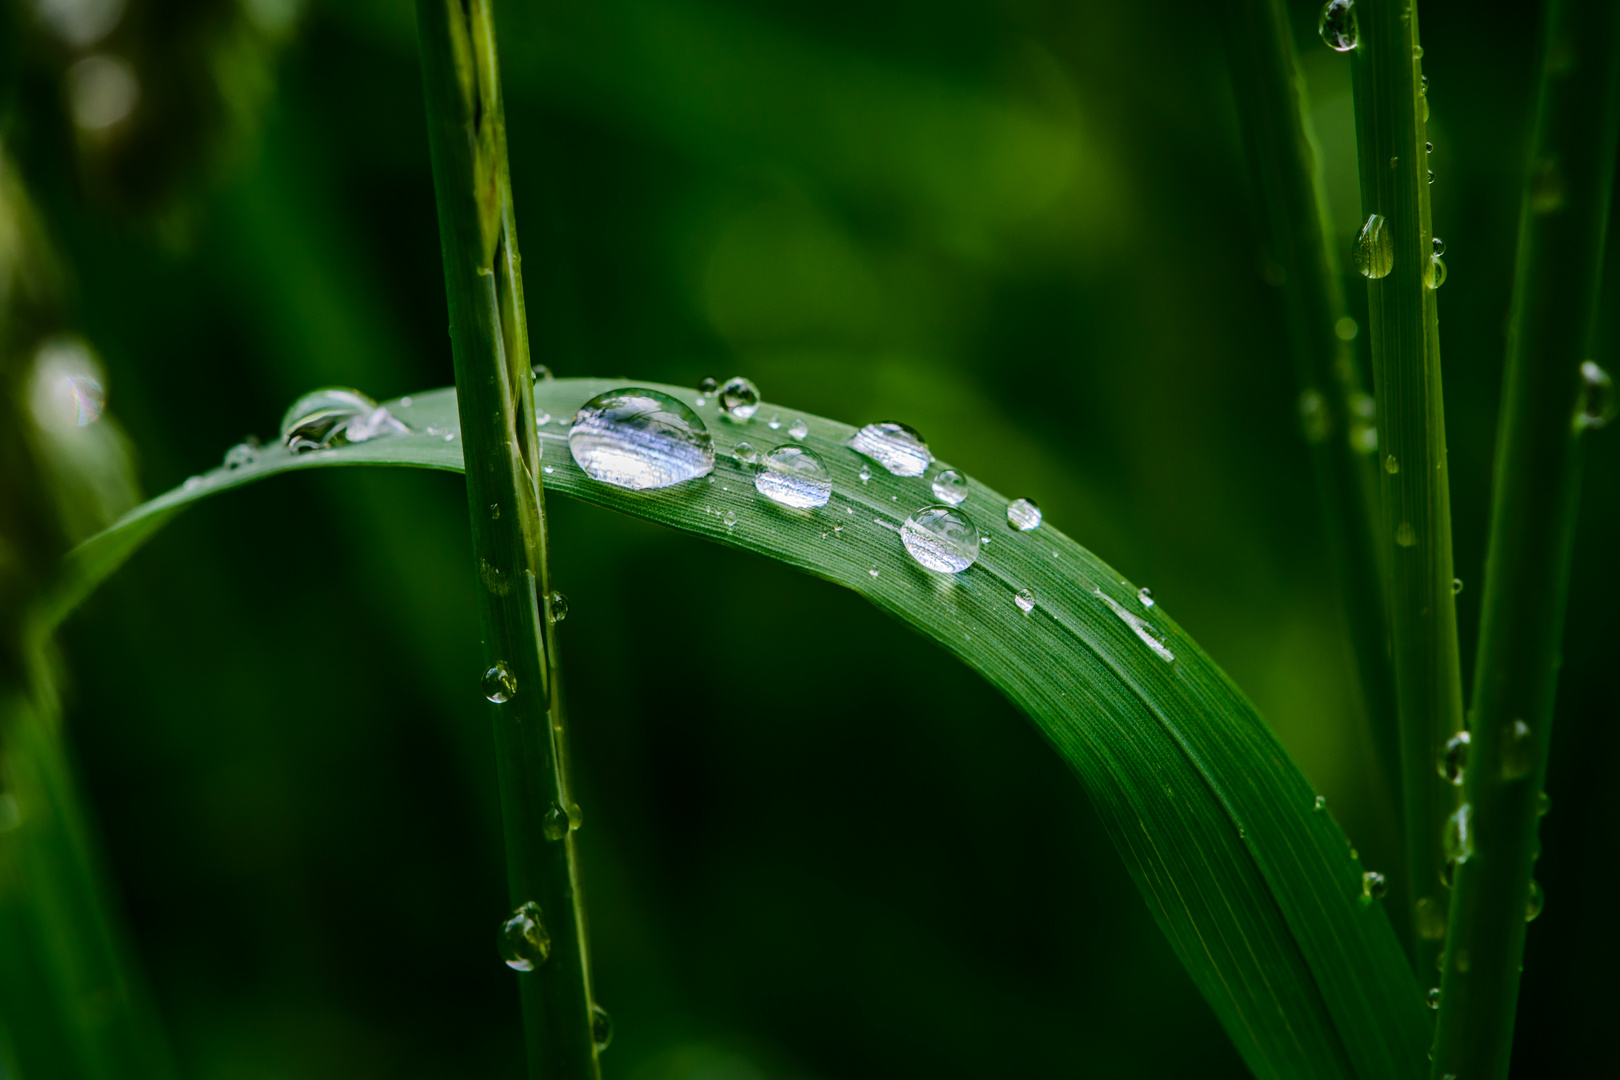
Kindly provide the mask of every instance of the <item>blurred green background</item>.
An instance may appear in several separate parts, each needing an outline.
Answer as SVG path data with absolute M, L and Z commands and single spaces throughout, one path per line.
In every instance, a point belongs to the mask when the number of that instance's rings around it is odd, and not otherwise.
M 497 0 L 508 126 L 535 358 L 559 372 L 687 383 L 745 373 L 774 401 L 856 423 L 899 418 L 923 430 L 938 454 L 1017 496 L 1154 594 L 1254 699 L 1374 867 L 1393 861 L 1295 409 L 1296 387 L 1225 71 L 1217 8 L 1161 1 L 982 0 L 953 4 L 714 0 Z M 552 572 L 572 603 L 563 636 L 597 992 L 617 1023 L 604 1071 L 626 1080 L 922 1076 L 1242 1076 L 1244 1069 L 1152 922 L 1078 787 L 1026 720 L 975 677 L 856 598 L 771 564 L 554 498 Z M 295 476 L 194 509 L 134 560 L 65 629 L 67 726 L 134 939 L 188 1078 L 517 1076 L 522 1053 L 514 980 L 493 944 L 507 906 L 462 484 L 454 476 L 359 471 Z M 311 385 L 348 383 L 382 398 L 451 382 L 447 323 L 410 0 L 130 0 L 103 39 L 77 47 L 39 18 L 45 0 L 9 5 L 7 153 L 27 181 L 71 275 L 74 321 L 98 352 L 148 494 L 176 485 L 249 433 L 272 437 L 284 405 Z M 1474 651 L 1493 438 L 1532 76 L 1535 6 L 1435 0 L 1421 7 L 1434 148 L 1434 219 L 1451 269 L 1440 300 L 1464 663 Z M 1527 945 L 1515 1073 L 1538 1077 L 1615 1060 L 1615 761 L 1620 432 L 1591 436 L 1538 877 L 1549 899 Z M 1347 63 L 1315 40 L 1316 3 L 1292 3 L 1342 253 L 1359 222 Z M 95 50 L 127 59 L 141 92 L 122 120 L 75 128 L 74 63 Z M 1620 327 L 1611 313 L 1596 359 L 1620 368 Z M 1620 311 L 1620 259 L 1611 257 L 1606 311 Z

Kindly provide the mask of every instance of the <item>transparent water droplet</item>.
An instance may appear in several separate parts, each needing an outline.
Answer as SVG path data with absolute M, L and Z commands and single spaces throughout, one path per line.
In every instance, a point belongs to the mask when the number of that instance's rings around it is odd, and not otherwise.
M 1353 0 L 1328 0 L 1321 12 L 1319 20 L 1319 34 L 1324 43 L 1337 52 L 1346 52 L 1356 49 L 1358 42 L 1358 29 Z
M 1152 608 L 1155 604 L 1150 588 L 1144 586 L 1138 590 L 1138 598 L 1143 607 L 1148 608 Z
M 880 572 L 877 567 L 871 567 L 868 572 L 871 577 L 875 579 L 879 577 Z
M 756 385 L 750 380 L 741 376 L 734 376 L 719 389 L 718 404 L 728 418 L 741 422 L 749 421 L 757 412 L 760 402 L 760 394 Z
M 779 430 L 782 425 L 782 421 L 779 415 L 773 415 L 767 422 L 767 426 L 772 430 Z
M 580 827 L 582 820 L 582 813 L 577 804 L 571 804 L 566 810 L 559 804 L 554 802 L 548 810 L 542 821 L 542 829 L 546 838 L 553 841 L 559 840 Z
M 531 367 L 531 373 L 534 381 L 539 382 L 552 380 L 554 377 L 552 371 L 546 366 L 542 364 L 536 364 Z
M 1447 265 L 1439 255 L 1431 255 L 1424 272 L 1424 284 L 1430 289 L 1437 289 L 1443 285 L 1447 277 Z
M 1505 780 L 1520 779 L 1530 774 L 1537 763 L 1539 749 L 1532 728 L 1521 718 L 1514 720 L 1504 733 L 1501 760 L 1502 775 Z
M 1398 474 L 1399 470 L 1399 466 L 1398 459 L 1393 455 L 1386 455 L 1384 462 L 1384 470 L 1391 475 Z
M 803 418 L 793 420 L 795 421 L 789 426 L 788 433 L 791 437 L 797 440 L 802 440 L 808 437 L 809 431 L 809 427 L 807 423 Z
M 754 479 L 756 490 L 767 498 L 781 505 L 801 509 L 822 506 L 829 501 L 832 489 L 831 474 L 819 456 L 807 448 L 795 445 L 782 445 L 764 455 Z
M 569 609 L 567 597 L 559 591 L 552 591 L 548 598 L 547 607 L 549 619 L 553 623 L 560 623 L 566 619 Z
M 1436 256 L 1443 255 L 1445 251 L 1445 245 L 1443 240 L 1438 237 L 1432 237 L 1432 254 Z
M 504 704 L 516 693 L 516 680 L 504 662 L 498 662 L 493 666 L 487 669 L 482 678 L 481 687 L 484 694 L 489 701 L 498 704 Z
M 1026 614 L 1031 613 L 1036 605 L 1036 601 L 1033 592 L 1027 588 L 1021 588 L 1014 595 L 1014 602 L 1019 609 Z
M 1542 888 L 1536 880 L 1532 878 L 1529 885 L 1525 914 L 1526 923 L 1533 921 L 1541 914 L 1544 907 L 1544 893 Z
M 955 574 L 964 571 L 976 561 L 980 549 L 979 530 L 963 511 L 949 506 L 937 505 L 923 508 L 909 516 L 901 527 L 900 536 L 907 551 L 921 566 L 938 572 Z
M 1385 218 L 1375 213 L 1369 216 L 1356 240 L 1353 253 L 1356 268 L 1365 278 L 1380 279 L 1390 274 L 1394 264 L 1394 244 L 1392 235 Z
M 872 474 L 870 470 L 867 466 L 863 465 L 859 471 L 858 477 L 863 484 L 870 481 Z
M 1010 503 L 1007 509 L 1007 518 L 1010 526 L 1017 531 L 1028 531 L 1036 528 L 1042 523 L 1042 513 L 1037 505 L 1031 500 L 1021 498 Z
M 1302 392 L 1298 400 L 1298 407 L 1303 433 L 1307 441 L 1314 444 L 1323 442 L 1331 432 L 1331 422 L 1323 396 L 1315 389 L 1308 389 Z
M 1466 861 L 1473 853 L 1473 839 L 1471 823 L 1472 810 L 1470 804 L 1464 802 L 1448 819 L 1445 832 L 1445 850 L 1448 860 L 1460 863 Z
M 1383 874 L 1373 871 L 1367 871 L 1362 874 L 1362 892 L 1364 897 L 1371 899 L 1381 899 L 1387 894 L 1387 881 Z
M 226 451 L 223 460 L 224 467 L 229 470 L 234 470 L 251 466 L 257 463 L 259 451 L 257 446 L 252 443 L 245 441 L 233 446 Z
M 1443 905 L 1435 897 L 1423 897 L 1416 901 L 1414 908 L 1416 929 L 1420 938 L 1429 941 L 1439 941 L 1445 937 L 1447 914 Z
M 1576 430 L 1600 428 L 1607 424 L 1616 414 L 1616 399 L 1613 381 L 1609 374 L 1594 362 L 1590 360 L 1582 363 L 1580 368 L 1581 384 L 1575 422 Z
M 1403 522 L 1396 528 L 1395 540 L 1400 547 L 1411 547 L 1416 544 L 1417 538 L 1415 528 L 1408 522 Z
M 700 393 L 706 396 L 712 396 L 718 391 L 719 387 L 718 381 L 714 378 L 710 377 L 706 377 L 700 381 L 697 388 Z
M 739 442 L 734 446 L 731 456 L 740 464 L 747 466 L 757 466 L 761 460 L 761 454 L 747 442 Z
M 848 445 L 858 453 L 875 461 L 893 475 L 910 477 L 922 475 L 934 459 L 921 434 L 907 425 L 896 422 L 885 422 L 866 425 L 853 436 Z
M 282 442 L 296 454 L 353 442 L 362 442 L 382 435 L 407 432 L 408 428 L 372 399 L 358 390 L 342 387 L 325 387 L 310 392 L 297 399 L 284 414 L 280 428 Z
M 1317 795 L 1314 802 L 1314 809 L 1317 811 L 1325 811 L 1327 804 L 1326 796 Z
M 1143 619 L 1127 609 L 1098 588 L 1094 588 L 1094 594 L 1098 597 L 1123 621 L 1130 627 L 1137 637 L 1162 659 L 1168 662 L 1174 661 L 1175 657 L 1154 629 Z
M 1452 591 L 1453 595 L 1458 595 L 1463 591 L 1464 585 L 1463 581 L 1459 578 L 1454 578 L 1452 584 Z
M 934 476 L 931 487 L 935 495 L 941 502 L 953 505 L 960 505 L 968 496 L 968 481 L 962 474 L 954 470 L 943 470 Z
M 502 924 L 499 936 L 499 951 L 507 966 L 519 972 L 530 972 L 545 962 L 551 952 L 551 940 L 544 923 L 539 905 L 531 901 L 523 904 Z
M 539 410 L 536 416 L 536 428 L 543 427 L 551 423 L 553 418 L 550 413 L 543 410 Z
M 1440 1002 L 1440 988 L 1431 988 L 1427 993 L 1427 1005 L 1433 1010 L 1438 1010 Z
M 590 399 L 577 412 L 568 435 L 570 452 L 581 469 L 593 480 L 634 490 L 666 487 L 710 474 L 715 464 L 712 437 L 700 417 L 682 402 L 658 391 L 634 387 L 610 391 Z
M 596 1050 L 600 1052 L 608 1048 L 613 1038 L 613 1023 L 608 1013 L 600 1005 L 593 1003 L 591 1007 L 591 1026 L 593 1042 Z
M 1469 731 L 1462 731 L 1453 735 L 1446 743 L 1442 765 L 1441 775 L 1454 785 L 1463 786 L 1471 737 Z

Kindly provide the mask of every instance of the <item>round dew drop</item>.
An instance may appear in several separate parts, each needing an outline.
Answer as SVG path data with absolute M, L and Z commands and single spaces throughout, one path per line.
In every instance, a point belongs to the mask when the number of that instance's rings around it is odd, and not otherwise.
M 515 678 L 503 662 L 498 662 L 493 666 L 487 669 L 482 678 L 481 687 L 486 698 L 492 703 L 504 704 L 516 693 L 516 683 Z
M 1473 841 L 1471 823 L 1472 810 L 1470 804 L 1464 802 L 1448 820 L 1445 833 L 1445 849 L 1448 859 L 1457 862 L 1465 862 L 1473 853 Z
M 554 375 L 548 367 L 542 364 L 536 364 L 531 367 L 531 374 L 535 382 L 548 381 L 553 379 Z
M 968 496 L 968 481 L 962 474 L 954 470 L 943 470 L 934 477 L 931 485 L 934 494 L 941 502 L 953 505 L 960 505 Z
M 1452 584 L 1452 592 L 1454 596 L 1460 594 L 1464 586 L 1462 580 L 1459 578 L 1454 578 Z
M 229 470 L 234 470 L 251 466 L 257 463 L 258 457 L 258 449 L 250 443 L 244 441 L 233 446 L 226 451 L 223 460 L 224 467 Z
M 1385 218 L 1375 213 L 1369 216 L 1355 242 L 1353 253 L 1356 268 L 1365 278 L 1380 279 L 1390 274 L 1394 264 L 1394 242 Z
M 809 427 L 806 421 L 801 418 L 796 420 L 789 426 L 788 433 L 793 439 L 802 440 L 808 437 L 809 431 Z
M 819 456 L 806 448 L 795 445 L 782 445 L 764 455 L 754 479 L 756 489 L 768 499 L 783 506 L 804 509 L 822 506 L 829 501 L 832 489 L 831 474 Z
M 1461 731 L 1452 736 L 1447 742 L 1443 759 L 1442 774 L 1452 785 L 1463 786 L 1471 737 L 1469 731 Z
M 591 1026 L 593 1041 L 596 1050 L 600 1052 L 608 1048 L 611 1043 L 614 1031 L 612 1021 L 608 1013 L 599 1004 L 591 1003 Z
M 1021 588 L 1014 595 L 1015 605 L 1026 615 L 1032 612 L 1036 605 L 1036 601 L 1033 592 L 1027 588 Z
M 1328 0 L 1322 10 L 1319 20 L 1319 34 L 1326 45 L 1337 52 L 1346 52 L 1356 49 L 1358 42 L 1358 30 L 1354 7 L 1354 0 Z
M 1613 380 L 1603 368 L 1590 360 L 1582 363 L 1580 370 L 1581 385 L 1575 422 L 1576 430 L 1604 427 L 1616 414 L 1616 402 Z
M 530 972 L 545 962 L 551 951 L 551 941 L 543 921 L 540 906 L 532 901 L 523 904 L 502 924 L 499 936 L 499 951 L 507 966 L 519 972 Z
M 950 506 L 938 505 L 923 508 L 907 518 L 900 531 L 902 542 L 912 558 L 925 568 L 943 573 L 959 573 L 970 567 L 979 556 L 980 542 L 978 529 L 965 513 Z
M 742 376 L 733 376 L 719 391 L 718 402 L 725 415 L 732 420 L 743 422 L 750 420 L 758 410 L 760 402 L 760 392 L 753 382 Z
M 1427 994 L 1427 1002 L 1429 1007 L 1436 1010 L 1439 1008 L 1440 998 L 1440 992 L 1439 988 L 1431 988 Z
M 1152 608 L 1155 604 L 1150 588 L 1144 586 L 1138 590 L 1138 599 L 1144 608 Z
M 368 440 L 385 435 L 408 432 L 408 428 L 368 396 L 357 390 L 344 387 L 325 387 L 303 395 L 292 404 L 284 415 L 280 427 L 281 441 L 295 454 Z
M 705 476 L 714 470 L 714 450 L 710 433 L 699 416 L 687 405 L 656 390 L 633 387 L 610 391 L 588 400 L 576 414 L 568 436 L 570 452 L 578 466 L 593 480 L 632 490 L 662 488 Z
M 921 434 L 907 425 L 896 422 L 883 422 L 866 425 L 851 438 L 848 445 L 858 453 L 875 461 L 893 475 L 908 477 L 921 476 L 934 460 L 933 456 Z
M 719 387 L 717 380 L 711 377 L 706 377 L 699 383 L 697 388 L 700 394 L 707 396 L 712 396 L 718 391 Z
M 582 814 L 577 804 L 572 804 L 566 809 L 554 802 L 543 818 L 542 830 L 548 840 L 559 840 L 578 828 L 582 821 Z
M 1036 528 L 1042 523 L 1042 513 L 1037 505 L 1031 500 L 1021 498 L 1010 503 L 1007 509 L 1007 517 L 1010 527 L 1018 531 L 1028 531 Z
M 566 596 L 559 591 L 552 591 L 547 600 L 547 610 L 549 618 L 552 623 L 559 623 L 565 620 L 569 610 L 569 605 Z
M 759 452 L 747 442 L 738 442 L 733 448 L 731 457 L 740 464 L 747 466 L 754 466 L 759 464 L 761 459 Z
M 1362 874 L 1362 892 L 1364 897 L 1371 899 L 1381 899 L 1387 894 L 1387 883 L 1384 875 L 1374 871 L 1367 871 Z

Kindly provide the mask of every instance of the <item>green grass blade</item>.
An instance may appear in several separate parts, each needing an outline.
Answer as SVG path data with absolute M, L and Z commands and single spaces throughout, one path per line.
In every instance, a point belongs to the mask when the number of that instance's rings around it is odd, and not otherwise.
M 417 0 L 417 24 L 450 320 L 474 554 L 479 582 L 478 603 L 485 655 L 485 691 L 490 699 L 513 919 L 540 920 L 545 944 L 539 954 L 519 958 L 519 981 L 530 1076 L 540 1080 L 592 1080 L 600 1075 L 577 853 L 571 826 L 580 818 L 569 780 L 555 633 L 549 611 L 550 584 L 528 340 L 492 14 L 487 0 Z
M 1544 11 L 1538 105 L 1521 211 L 1518 259 L 1499 432 L 1489 546 L 1464 793 L 1472 852 L 1456 864 L 1433 1073 L 1495 1080 L 1508 1074 L 1538 827 L 1538 800 L 1546 773 L 1581 473 L 1581 371 L 1594 339 L 1620 116 L 1620 7 L 1611 0 L 1552 0 Z
M 1084 783 L 1163 930 L 1253 1070 L 1262 1077 L 1412 1077 L 1424 1072 L 1429 1025 L 1421 994 L 1379 903 L 1362 895 L 1362 868 L 1346 838 L 1251 705 L 1159 606 L 1148 610 L 1115 572 L 1049 524 L 1022 534 L 1007 527 L 1005 497 L 975 482 L 963 507 L 990 539 L 975 566 L 955 577 L 925 571 L 906 554 L 895 530 L 911 511 L 934 500 L 927 477 L 902 479 L 873 466 L 869 482 L 858 477 L 863 460 L 845 445 L 854 428 L 767 404 L 748 426 L 733 425 L 709 404 L 698 409 L 715 436 L 718 459 L 714 476 L 661 490 L 634 492 L 591 482 L 575 465 L 566 446 L 566 420 L 541 427 L 545 481 L 557 491 L 777 560 L 856 591 L 970 664 L 1027 711 Z M 296 457 L 272 448 L 250 467 L 216 471 L 150 502 L 74 552 L 55 613 L 64 613 L 181 507 L 199 498 L 291 470 L 355 464 L 391 464 L 455 470 L 462 464 L 456 403 L 452 391 L 437 391 L 389 404 L 417 432 Z M 815 511 L 789 511 L 765 500 L 753 489 L 752 472 L 728 456 L 739 439 L 765 449 L 802 416 L 810 430 L 802 444 L 819 453 L 834 473 L 834 499 Z M 535 385 L 536 409 L 569 418 L 585 400 L 625 382 L 560 378 Z M 1033 591 L 1036 607 L 1026 615 L 1013 601 L 1023 587 Z M 653 386 L 692 402 L 691 390 Z M 780 414 L 781 434 L 759 421 Z
M 1417 9 L 1413 0 L 1365 0 L 1354 5 L 1360 42 L 1351 54 L 1363 220 L 1381 219 L 1382 240 L 1374 246 L 1369 284 L 1369 328 L 1376 398 L 1387 594 L 1402 746 L 1402 791 L 1411 909 L 1416 935 L 1415 964 L 1420 978 L 1431 979 L 1444 931 L 1442 824 L 1455 806 L 1455 791 L 1438 772 L 1437 763 L 1446 741 L 1464 726 L 1455 606 L 1449 494 L 1436 301 L 1425 124 L 1428 109 L 1421 76 Z

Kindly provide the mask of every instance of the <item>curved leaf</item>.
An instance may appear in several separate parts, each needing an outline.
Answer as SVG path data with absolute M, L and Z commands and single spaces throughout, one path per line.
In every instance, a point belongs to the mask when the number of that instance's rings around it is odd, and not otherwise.
M 536 409 L 561 419 L 541 427 L 547 488 L 776 559 L 858 592 L 971 665 L 1026 711 L 1076 771 L 1170 942 L 1252 1069 L 1262 1077 L 1416 1077 L 1425 1073 L 1430 1017 L 1380 903 L 1363 894 L 1362 869 L 1344 835 L 1247 699 L 1181 629 L 1099 559 L 1047 523 L 1027 533 L 1008 528 L 1006 498 L 973 480 L 962 507 L 988 539 L 976 564 L 957 576 L 929 572 L 909 557 L 897 533 L 908 514 L 936 500 L 929 485 L 941 462 L 919 478 L 894 477 L 847 446 L 855 428 L 765 404 L 746 426 L 721 417 L 711 402 L 697 408 L 714 434 L 718 461 L 711 477 L 641 493 L 595 483 L 578 470 L 566 448 L 567 419 L 588 398 L 624 382 L 561 378 L 536 385 Z M 72 552 L 47 622 L 56 621 L 189 502 L 283 472 L 356 463 L 461 469 L 455 391 L 440 390 L 388 403 L 413 432 L 299 456 L 273 446 L 239 469 L 218 469 L 146 504 Z M 744 438 L 759 450 L 793 441 L 787 428 L 800 418 L 809 426 L 802 444 L 820 454 L 835 478 L 833 499 L 815 511 L 790 510 L 762 498 L 730 450 Z M 1036 598 L 1028 614 L 1013 599 L 1022 588 Z M 693 403 L 691 390 L 644 383 Z

